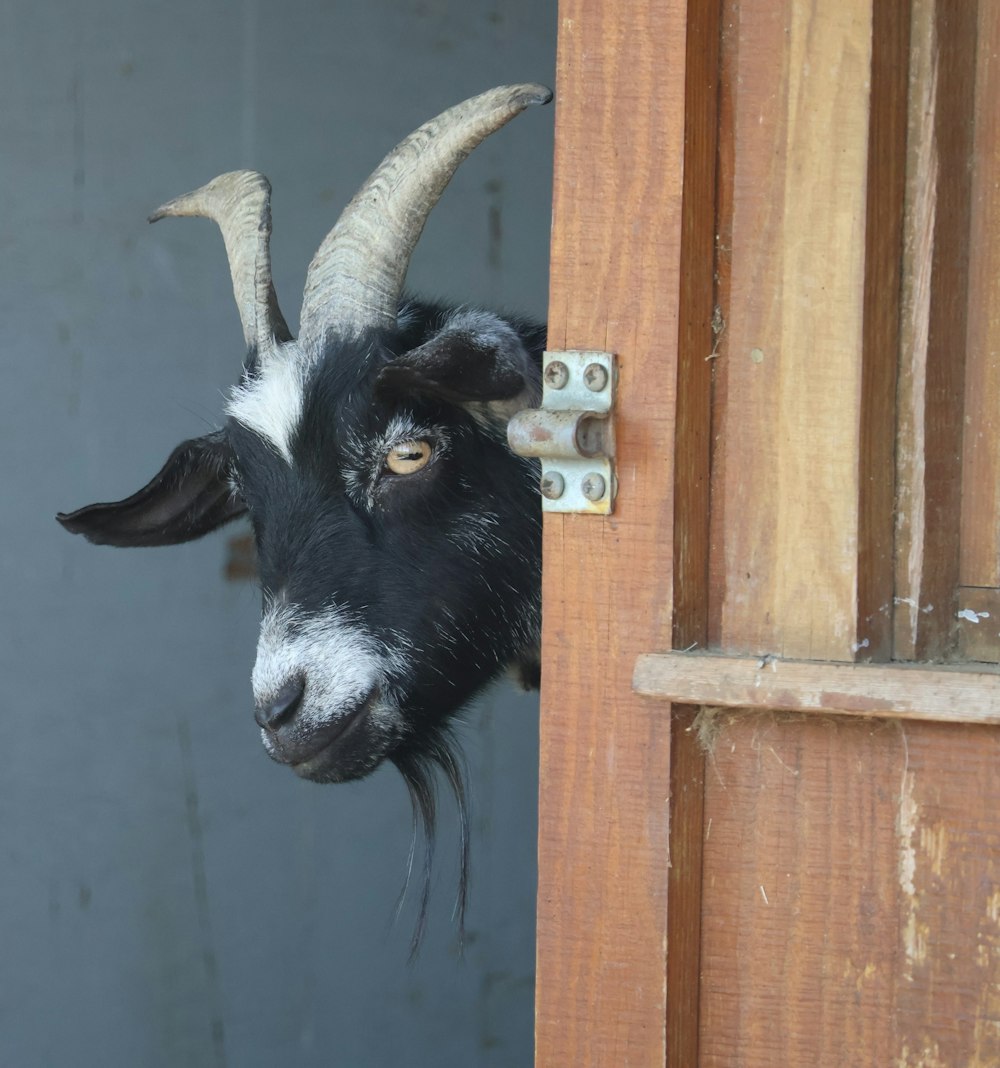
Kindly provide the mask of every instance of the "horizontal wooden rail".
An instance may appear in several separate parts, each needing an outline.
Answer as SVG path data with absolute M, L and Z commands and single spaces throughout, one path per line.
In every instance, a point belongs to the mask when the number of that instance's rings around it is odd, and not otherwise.
M 965 665 L 869 664 L 729 656 L 705 653 L 672 652 L 640 655 L 633 675 L 633 689 L 641 695 L 682 704 L 829 713 L 965 723 L 1000 724 L 1000 668 L 978 664 L 974 670 Z

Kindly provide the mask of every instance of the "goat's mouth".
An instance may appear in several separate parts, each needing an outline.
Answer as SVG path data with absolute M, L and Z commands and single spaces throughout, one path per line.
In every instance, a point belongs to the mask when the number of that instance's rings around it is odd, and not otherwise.
M 268 747 L 272 758 L 291 767 L 295 774 L 301 778 L 322 782 L 338 781 L 353 778 L 365 772 L 358 766 L 360 753 L 354 753 L 353 741 L 363 730 L 363 726 L 379 697 L 379 691 L 376 687 L 355 709 L 333 722 L 317 729 L 307 738 L 300 738 L 290 749 L 283 749 L 279 741 L 273 748 Z

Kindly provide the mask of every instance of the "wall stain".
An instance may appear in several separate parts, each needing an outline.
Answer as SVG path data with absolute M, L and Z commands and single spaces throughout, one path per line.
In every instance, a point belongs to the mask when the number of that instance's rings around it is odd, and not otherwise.
M 503 221 L 502 216 L 502 200 L 503 184 L 501 180 L 494 178 L 483 185 L 489 199 L 488 212 L 488 227 L 487 262 L 492 270 L 502 270 Z
M 227 1062 L 225 1048 L 221 993 L 219 982 L 217 958 L 214 947 L 206 869 L 204 839 L 189 724 L 185 718 L 178 716 L 177 731 L 181 757 L 188 831 L 191 847 L 192 879 L 202 947 L 202 955 L 208 998 L 206 1010 L 210 1020 L 210 1031 L 215 1062 L 219 1068 L 226 1068 Z
M 224 567 L 224 578 L 230 582 L 255 582 L 258 577 L 257 561 L 254 540 L 252 534 L 245 533 L 229 537 L 226 543 L 226 557 Z

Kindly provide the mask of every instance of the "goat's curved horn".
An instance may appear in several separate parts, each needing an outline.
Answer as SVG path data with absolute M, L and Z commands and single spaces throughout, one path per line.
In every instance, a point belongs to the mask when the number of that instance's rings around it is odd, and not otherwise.
M 480 142 L 528 106 L 547 103 L 553 95 L 546 87 L 534 84 L 500 86 L 455 106 L 429 121 L 400 143 L 368 178 L 324 240 L 308 268 L 300 322 L 300 340 L 308 351 L 316 352 L 329 331 L 356 333 L 367 327 L 395 325 L 398 304 L 410 257 L 429 215 L 459 165 Z
M 279 307 L 272 283 L 269 246 L 271 228 L 270 207 L 270 184 L 263 175 L 252 171 L 237 171 L 223 174 L 196 190 L 167 202 L 149 216 L 150 223 L 169 216 L 195 216 L 208 218 L 216 222 L 222 232 L 229 263 L 234 293 L 247 346 L 264 356 L 273 346 L 274 340 L 287 341 L 291 336 Z

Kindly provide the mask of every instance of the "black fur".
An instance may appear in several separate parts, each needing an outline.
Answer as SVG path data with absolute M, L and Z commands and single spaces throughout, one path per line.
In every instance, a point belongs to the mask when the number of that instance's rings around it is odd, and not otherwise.
M 391 731 L 371 721 L 366 702 L 337 712 L 322 730 L 293 716 L 264 732 L 272 756 L 317 782 L 343 781 L 364 776 L 388 758 L 405 778 L 413 801 L 415 829 L 425 832 L 425 863 L 416 946 L 426 914 L 435 814 L 433 771 L 442 771 L 456 798 L 463 828 L 458 916 L 464 915 L 468 878 L 468 822 L 462 773 L 448 730 L 449 720 L 492 680 L 513 665 L 530 682 L 537 682 L 537 647 L 540 623 L 540 530 L 536 465 L 512 454 L 505 441 L 505 415 L 490 404 L 536 395 L 544 328 L 527 323 L 409 302 L 401 307 L 399 330 L 375 331 L 346 342 L 332 339 L 306 380 L 300 421 L 290 443 L 291 463 L 253 430 L 231 418 L 224 429 L 178 447 L 148 486 L 117 504 L 92 505 L 58 518 L 66 528 L 102 545 L 161 545 L 195 538 L 245 512 L 253 523 L 265 609 L 275 601 L 292 606 L 300 620 L 322 619 L 332 604 L 387 650 L 403 643 L 404 663 L 380 681 L 380 694 L 390 695 L 402 718 Z M 433 450 L 431 463 L 415 474 L 399 476 L 384 468 L 375 444 L 402 413 L 425 432 Z M 252 357 L 243 376 L 247 386 L 260 371 Z

